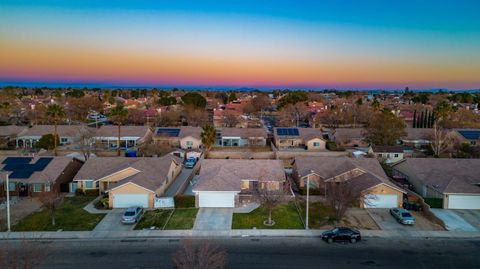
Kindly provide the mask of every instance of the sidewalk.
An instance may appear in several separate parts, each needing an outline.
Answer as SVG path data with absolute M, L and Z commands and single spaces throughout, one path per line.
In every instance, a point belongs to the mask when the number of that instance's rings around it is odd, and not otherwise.
M 4 232 L 0 233 L 0 240 L 13 239 L 130 239 L 167 238 L 197 237 L 222 238 L 253 237 L 319 237 L 324 230 L 308 230 L 259 229 L 255 230 L 236 230 L 214 231 L 180 230 L 145 230 L 123 231 L 100 231 L 56 232 Z M 413 232 L 397 231 L 367 230 L 361 230 L 363 238 L 400 238 L 404 239 L 409 238 L 423 238 L 427 239 L 438 238 L 442 238 L 446 239 L 453 238 L 480 239 L 480 232 L 441 231 L 411 231 Z

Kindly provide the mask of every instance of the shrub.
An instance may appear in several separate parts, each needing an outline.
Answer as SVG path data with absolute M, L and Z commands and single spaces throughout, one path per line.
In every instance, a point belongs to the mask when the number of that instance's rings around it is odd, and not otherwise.
M 190 208 L 195 207 L 195 196 L 189 195 L 177 195 L 174 197 L 175 207 L 176 208 Z
M 327 141 L 326 146 L 327 149 L 332 151 L 336 151 L 337 150 L 337 146 L 336 142 L 332 141 Z
M 426 203 L 432 208 L 443 208 L 443 199 L 441 198 L 424 198 L 425 203 Z
M 99 194 L 99 190 L 97 189 L 91 189 L 87 190 L 77 189 L 76 191 L 76 195 L 85 196 L 98 196 Z
M 318 189 L 310 188 L 309 191 L 309 195 L 324 195 L 324 190 L 320 189 Z M 307 188 L 300 188 L 299 191 L 301 195 L 307 195 Z

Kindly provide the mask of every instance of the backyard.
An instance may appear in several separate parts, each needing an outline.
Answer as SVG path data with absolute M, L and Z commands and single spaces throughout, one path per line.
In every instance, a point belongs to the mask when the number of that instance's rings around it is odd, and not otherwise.
M 145 229 L 149 229 L 150 227 L 154 227 L 158 229 L 163 229 L 167 230 L 188 229 L 192 229 L 193 227 L 198 210 L 197 208 L 176 208 L 172 214 L 173 209 L 158 209 L 146 212 L 135 228 L 136 230 Z
M 92 230 L 102 219 L 106 215 L 102 214 L 91 214 L 82 209 L 90 202 L 97 197 L 94 196 L 76 196 L 72 197 L 66 197 L 57 210 L 55 215 L 56 223 L 54 227 L 51 222 L 51 215 L 50 211 L 43 209 L 41 211 L 33 213 L 18 222 L 18 224 L 14 226 L 12 230 L 17 231 L 55 231 L 59 230 L 70 231 L 79 231 Z
M 233 213 L 232 228 L 235 229 L 250 229 L 254 228 L 261 229 L 303 229 L 304 227 L 295 206 L 292 202 L 287 204 L 279 205 L 272 212 L 272 218 L 275 222 L 275 225 L 271 226 L 267 226 L 262 223 L 268 218 L 268 211 L 264 208 L 260 207 L 249 213 Z

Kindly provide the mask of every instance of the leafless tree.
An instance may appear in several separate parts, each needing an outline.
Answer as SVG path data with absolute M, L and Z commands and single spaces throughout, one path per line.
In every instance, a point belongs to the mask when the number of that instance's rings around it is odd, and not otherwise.
M 239 121 L 236 115 L 231 112 L 227 111 L 225 111 L 223 115 L 223 124 L 225 127 L 229 127 L 233 128 L 236 127 L 239 122 Z
M 293 105 L 289 104 L 282 108 L 279 112 L 279 120 L 281 125 L 284 126 L 288 127 L 293 126 L 298 126 L 299 122 L 306 119 L 308 112 L 306 105 L 303 103 L 297 103 Z
M 440 121 L 435 121 L 433 125 L 432 132 L 431 137 L 430 135 L 431 142 L 431 146 L 435 156 L 438 157 L 447 150 L 447 149 L 452 143 L 453 142 L 447 131 L 442 127 L 441 126 Z
M 138 149 L 138 155 L 141 156 L 147 157 L 158 156 L 162 156 L 173 151 L 175 149 L 167 142 L 169 141 L 158 141 L 154 143 L 145 143 L 141 145 Z
M 64 197 L 60 193 L 58 189 L 59 188 L 55 188 L 51 185 L 52 186 L 50 190 L 51 191 L 45 191 L 41 193 L 38 197 L 39 200 L 43 205 L 49 212 L 51 216 L 51 222 L 52 226 L 56 226 L 56 212 L 59 206 L 62 202 Z
M 208 115 L 206 111 L 192 106 L 185 106 L 184 111 L 184 116 L 187 121 L 189 126 L 201 126 L 208 122 Z
M 95 130 L 92 128 L 84 126 L 85 127 L 82 127 L 77 135 L 77 144 L 78 144 L 83 155 L 85 160 L 87 160 L 96 149 L 95 142 L 93 139 L 95 135 Z
M 281 182 L 268 180 L 263 172 L 259 178 L 257 187 L 253 190 L 256 199 L 262 207 L 266 209 L 268 214 L 267 219 L 264 223 L 264 225 L 269 226 L 273 226 L 275 223 L 272 217 L 272 213 L 273 209 L 282 203 L 286 201 L 287 197 L 287 190 L 286 186 Z
M 25 239 L 17 241 L 5 241 L 0 243 L 0 268 L 17 269 L 31 269 L 41 264 L 41 263 L 47 256 L 50 251 L 48 246 L 40 242 L 34 241 L 28 241 Z
M 155 121 L 155 125 L 161 127 L 178 126 L 180 123 L 180 114 L 176 111 L 166 111 L 161 113 L 160 114 L 160 115 L 156 117 Z
M 226 250 L 221 247 L 214 244 L 206 241 L 194 242 L 191 240 L 183 240 L 180 247 L 172 256 L 172 260 L 176 268 L 181 269 L 222 269 L 226 267 L 227 261 L 227 254 Z
M 336 222 L 339 223 L 343 218 L 348 208 L 356 205 L 361 201 L 363 202 L 367 194 L 356 190 L 352 182 L 348 181 L 336 182 L 327 182 L 326 185 L 327 194 L 326 195 L 326 199 L 329 205 L 333 211 L 335 215 Z

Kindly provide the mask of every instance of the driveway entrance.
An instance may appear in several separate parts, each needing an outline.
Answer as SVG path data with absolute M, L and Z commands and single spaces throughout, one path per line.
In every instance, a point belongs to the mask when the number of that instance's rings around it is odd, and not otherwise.
M 233 208 L 200 208 L 195 221 L 193 229 L 196 230 L 220 230 L 218 231 L 230 230 L 232 225 Z
M 128 231 L 132 230 L 136 226 L 131 224 L 127 225 L 126 225 L 121 222 L 121 218 L 125 210 L 126 209 L 112 209 L 101 221 L 94 229 L 94 231 Z

